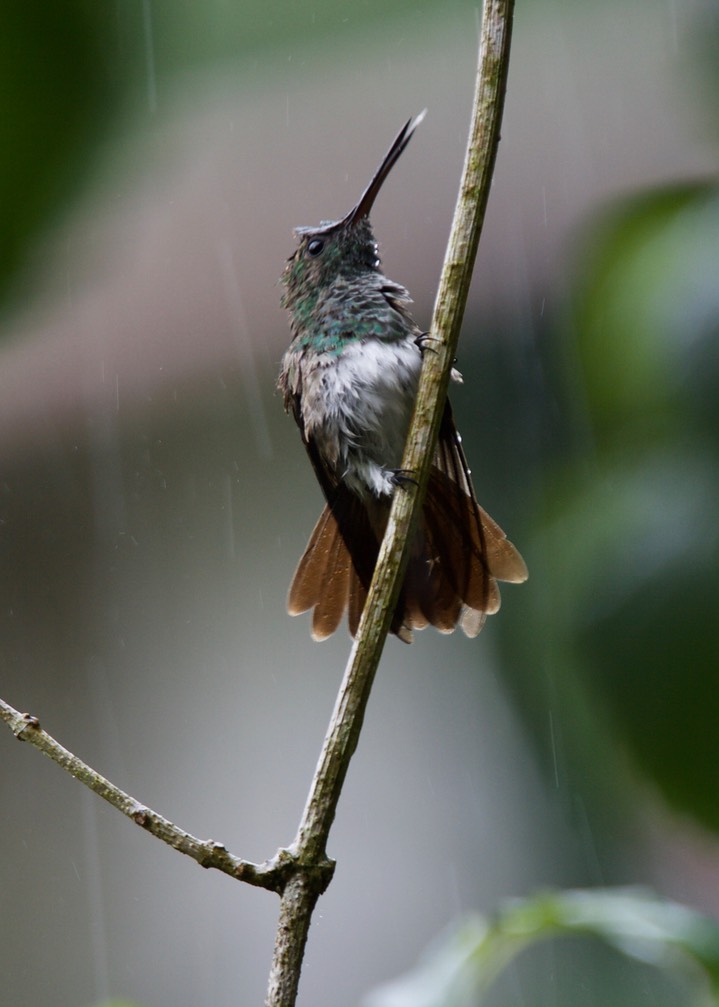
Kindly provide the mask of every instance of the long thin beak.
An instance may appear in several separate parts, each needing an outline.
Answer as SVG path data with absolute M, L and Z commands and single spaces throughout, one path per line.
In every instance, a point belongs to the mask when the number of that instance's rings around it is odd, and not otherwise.
M 356 205 L 340 223 L 344 225 L 350 225 L 369 215 L 374 202 L 386 178 L 408 144 L 415 130 L 425 117 L 426 109 L 412 119 L 408 120 L 391 145 L 377 171 Z

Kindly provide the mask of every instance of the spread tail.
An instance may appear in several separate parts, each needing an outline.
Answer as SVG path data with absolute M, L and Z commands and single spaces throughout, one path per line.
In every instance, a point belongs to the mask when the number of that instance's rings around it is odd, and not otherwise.
M 390 630 L 405 642 L 412 642 L 413 632 L 430 625 L 447 634 L 459 626 L 469 638 L 478 635 L 488 615 L 496 613 L 501 605 L 497 580 L 519 583 L 527 578 L 527 568 L 520 554 L 493 519 L 451 478 L 436 465 L 432 470 L 420 524 L 412 545 L 406 575 Z M 350 635 L 356 634 L 376 561 L 390 503 L 378 502 L 371 515 L 358 497 L 341 487 L 333 506 L 324 508 L 299 564 L 289 592 L 288 611 L 293 615 L 312 609 L 312 637 L 320 641 L 336 631 L 347 609 Z

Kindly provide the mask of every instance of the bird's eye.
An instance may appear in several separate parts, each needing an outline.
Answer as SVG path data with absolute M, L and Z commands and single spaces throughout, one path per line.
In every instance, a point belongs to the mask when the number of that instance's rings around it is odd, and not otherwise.
M 324 248 L 324 240 L 316 238 L 309 241 L 307 248 L 308 254 L 312 257 L 316 257 L 320 255 Z

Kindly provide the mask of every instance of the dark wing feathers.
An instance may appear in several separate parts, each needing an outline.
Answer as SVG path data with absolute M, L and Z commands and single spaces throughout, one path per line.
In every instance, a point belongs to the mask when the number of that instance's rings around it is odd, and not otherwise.
M 468 636 L 476 636 L 488 615 L 499 610 L 500 598 L 496 580 L 520 582 L 528 576 L 523 559 L 498 525 L 477 503 L 467 463 L 448 402 L 441 423 L 439 439 L 419 528 L 410 553 L 408 567 L 391 628 L 404 642 L 412 642 L 412 631 L 432 624 L 441 632 L 452 632 L 458 624 Z M 322 640 L 336 630 L 347 608 L 350 634 L 355 636 L 365 603 L 389 509 L 389 502 L 379 499 L 370 511 L 324 464 L 312 439 L 305 436 L 298 396 L 290 403 L 327 504 L 310 538 L 290 588 L 288 608 L 292 615 L 313 608 L 312 636 Z

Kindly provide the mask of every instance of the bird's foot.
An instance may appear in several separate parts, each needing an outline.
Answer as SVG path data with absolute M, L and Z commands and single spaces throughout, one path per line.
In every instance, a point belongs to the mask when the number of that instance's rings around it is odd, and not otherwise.
M 429 332 L 422 332 L 415 339 L 415 343 L 418 347 L 422 355 L 428 350 L 437 354 L 438 350 L 428 344 L 435 342 L 440 342 L 440 340 L 430 335 Z
M 391 470 L 391 478 L 393 483 L 397 486 L 402 486 L 410 483 L 418 486 L 419 484 L 412 471 L 399 468 Z

